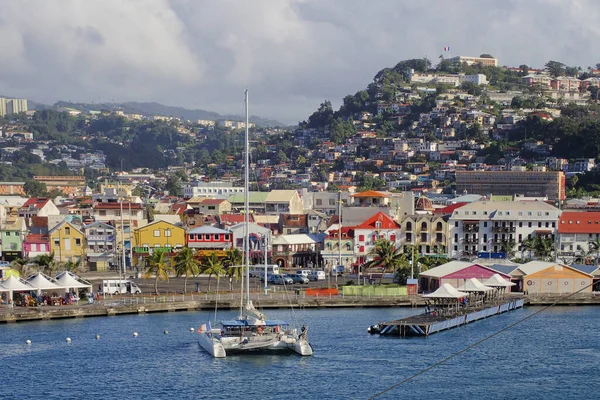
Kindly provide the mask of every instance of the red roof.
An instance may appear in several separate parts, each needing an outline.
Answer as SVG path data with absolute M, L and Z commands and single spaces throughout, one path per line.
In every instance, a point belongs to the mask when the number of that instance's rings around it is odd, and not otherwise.
M 234 224 L 243 223 L 244 221 L 244 215 L 242 214 L 222 214 L 218 216 L 221 224 L 229 224 L 233 225 Z M 254 219 L 252 214 L 249 215 L 249 221 L 254 223 Z
M 170 212 L 176 215 L 180 215 L 181 214 L 186 210 L 187 206 L 187 204 L 172 204 L 170 208 Z
M 30 234 L 25 237 L 25 238 L 24 242 L 29 243 L 48 243 L 50 239 L 46 236 L 41 234 Z
M 33 208 L 40 209 L 46 205 L 50 199 L 46 198 L 30 198 L 24 203 L 22 207 L 25 208 L 29 208 L 33 205 Z
M 600 212 L 573 212 L 565 211 L 560 216 L 558 224 L 558 233 L 582 233 L 586 234 L 593 233 L 600 234 Z
M 374 197 L 383 198 L 388 197 L 390 196 L 386 194 L 381 192 L 372 190 L 362 192 L 351 195 L 351 197 Z
M 225 199 L 212 199 L 208 198 L 201 201 L 200 204 L 207 205 L 218 205 L 226 201 Z
M 400 225 L 390 217 L 382 212 L 378 212 L 378 213 L 374 215 L 370 218 L 361 224 L 356 227 L 356 229 L 400 229 Z M 381 224 L 378 228 L 376 225 L 377 222 L 381 222 Z
M 465 202 L 457 202 L 459 203 L 452 204 L 442 208 L 436 209 L 434 210 L 434 214 L 436 214 L 449 215 L 453 213 L 453 211 L 469 203 Z
M 354 236 L 354 227 L 342 227 L 341 232 L 342 230 L 342 238 L 353 238 Z M 330 238 L 337 238 L 338 236 L 338 229 L 333 229 L 328 231 L 327 231 L 329 239 Z

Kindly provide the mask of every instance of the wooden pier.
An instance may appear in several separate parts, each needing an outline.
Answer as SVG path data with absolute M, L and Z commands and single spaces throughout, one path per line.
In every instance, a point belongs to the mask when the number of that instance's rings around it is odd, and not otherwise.
M 479 307 L 463 308 L 457 311 L 444 313 L 440 314 L 436 313 L 426 313 L 393 321 L 380 323 L 369 328 L 369 333 L 378 333 L 384 336 L 398 336 L 402 337 L 413 336 L 428 336 L 435 333 L 467 324 L 482 319 L 524 307 L 524 298 L 515 298 L 493 304 L 483 304 Z

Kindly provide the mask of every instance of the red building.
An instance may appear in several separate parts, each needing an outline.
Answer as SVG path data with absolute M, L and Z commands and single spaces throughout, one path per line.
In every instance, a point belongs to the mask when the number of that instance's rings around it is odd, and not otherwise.
M 220 229 L 210 226 L 201 226 L 187 231 L 186 238 L 187 242 L 187 246 L 193 249 L 197 249 L 200 255 L 207 255 L 217 250 L 217 255 L 221 256 L 225 256 L 225 250 L 231 249 L 233 246 L 233 235 L 229 231 Z

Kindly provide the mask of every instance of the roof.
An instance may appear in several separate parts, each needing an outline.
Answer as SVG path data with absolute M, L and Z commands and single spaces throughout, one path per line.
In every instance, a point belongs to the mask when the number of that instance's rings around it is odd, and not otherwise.
M 242 223 L 244 222 L 244 214 L 219 214 L 218 218 L 221 224 L 225 224 L 228 225 Z M 249 222 L 253 222 L 254 218 L 253 219 L 253 214 L 249 214 Z
M 476 201 L 459 208 L 454 211 L 452 215 L 452 219 L 478 219 L 509 220 L 514 220 L 518 212 L 531 212 L 530 216 L 537 216 L 537 212 L 543 212 L 556 213 L 555 215 L 549 214 L 546 218 L 558 217 L 559 209 L 543 201 L 500 201 L 496 202 L 486 201 Z M 510 211 L 512 214 L 505 213 Z
M 308 235 L 304 234 L 290 234 L 286 235 L 281 235 L 274 239 L 272 245 L 284 245 L 305 244 L 313 244 L 317 242 Z
M 42 244 L 47 243 L 49 242 L 49 238 L 45 235 L 39 234 L 30 234 L 25 237 L 24 242 L 25 243 L 31 243 Z
M 600 234 L 600 212 L 575 212 L 565 211 L 560 216 L 558 224 L 558 233 L 595 233 Z
M 571 267 L 581 272 L 583 272 L 592 275 L 597 275 L 596 271 L 599 269 L 598 266 L 593 265 L 575 264 L 571 264 Z
M 195 228 L 194 228 L 187 231 L 187 234 L 228 234 L 231 232 L 229 231 L 217 228 L 207 225 L 204 226 Z
M 419 275 L 423 276 L 435 278 L 441 278 L 445 276 L 471 266 L 476 265 L 471 262 L 453 260 L 451 261 L 423 272 Z
M 486 292 L 492 290 L 492 287 L 488 286 L 485 285 L 478 280 L 474 278 L 469 278 L 471 279 L 466 280 L 464 284 L 458 288 L 458 290 L 468 292 Z
M 504 287 L 515 286 L 516 284 L 508 281 L 497 274 L 494 274 L 493 276 L 486 280 L 483 284 L 487 286 L 494 287 Z
M 269 192 L 265 200 L 265 202 L 271 203 L 275 202 L 277 203 L 282 202 L 286 202 L 291 201 L 294 196 L 298 195 L 298 192 L 295 190 L 274 190 Z
M 206 198 L 198 203 L 205 205 L 219 205 L 227 201 L 229 201 L 225 199 Z
M 55 279 L 57 283 L 60 287 L 63 287 L 68 289 L 73 288 L 73 289 L 78 288 L 92 288 L 92 285 L 88 282 L 82 279 L 76 275 L 68 271 L 66 271 L 57 275 Z
M 40 209 L 44 207 L 50 200 L 49 198 L 31 198 L 25 202 L 22 207 L 25 208 L 29 208 Z
M 382 212 L 378 212 L 378 213 L 374 215 L 361 224 L 355 227 L 357 229 L 400 229 L 400 225 L 389 216 Z M 381 223 L 380 227 L 377 227 L 376 225 L 377 221 Z
M 540 271 L 551 267 L 557 264 L 557 263 L 552 262 L 540 261 L 535 260 L 537 261 L 531 261 L 525 264 L 520 265 L 519 268 L 525 275 L 529 275 Z
M 494 265 L 488 266 L 492 269 L 502 273 L 503 274 L 508 275 L 512 275 L 512 272 L 519 268 L 519 265 L 512 265 L 496 264 L 492 264 Z
M 249 203 L 265 203 L 268 193 L 264 192 L 249 192 L 248 197 L 249 195 Z M 229 197 L 229 202 L 232 203 L 243 204 L 245 200 L 245 193 L 236 193 Z
M 350 197 L 376 197 L 381 198 L 392 197 L 389 193 L 371 190 L 366 191 L 350 195 L 352 196 Z
M 452 214 L 454 210 L 455 210 L 469 203 L 465 202 L 459 202 L 454 204 L 453 204 L 440 208 L 434 210 L 434 214 L 440 214 L 445 215 Z
M 468 293 L 459 291 L 451 285 L 446 283 L 439 287 L 435 292 L 421 296 L 428 298 L 450 298 L 457 299 L 465 297 L 469 295 Z

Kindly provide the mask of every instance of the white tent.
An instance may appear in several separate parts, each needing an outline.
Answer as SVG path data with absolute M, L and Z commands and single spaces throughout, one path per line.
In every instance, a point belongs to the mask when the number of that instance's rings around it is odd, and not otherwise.
M 0 283 L 0 290 L 7 292 L 9 292 L 9 299 L 13 299 L 13 292 L 17 291 L 31 291 L 37 289 L 29 285 L 22 279 L 16 277 L 12 275 L 5 280 Z
M 458 290 L 468 292 L 486 292 L 492 290 L 493 290 L 493 288 L 485 285 L 475 278 L 469 278 L 465 283 L 465 284 L 458 288 Z
M 494 287 L 502 287 L 507 288 L 505 287 L 515 286 L 516 284 L 512 282 L 510 282 L 503 278 L 498 274 L 495 274 L 483 283 L 485 286 Z
M 55 279 L 59 287 L 63 288 L 67 291 L 69 289 L 79 289 L 84 288 L 92 290 L 92 285 L 88 282 L 82 279 L 76 275 L 68 271 L 66 271 L 57 275 Z
M 51 290 L 55 290 L 64 289 L 63 287 L 58 285 L 55 280 L 47 276 L 40 272 L 38 272 L 26 279 L 27 284 L 28 284 L 37 290 L 38 296 L 42 291 Z
M 459 299 L 460 298 L 466 297 L 469 295 L 468 293 L 459 291 L 450 284 L 444 284 L 433 293 L 423 295 L 422 297 L 431 298 Z

